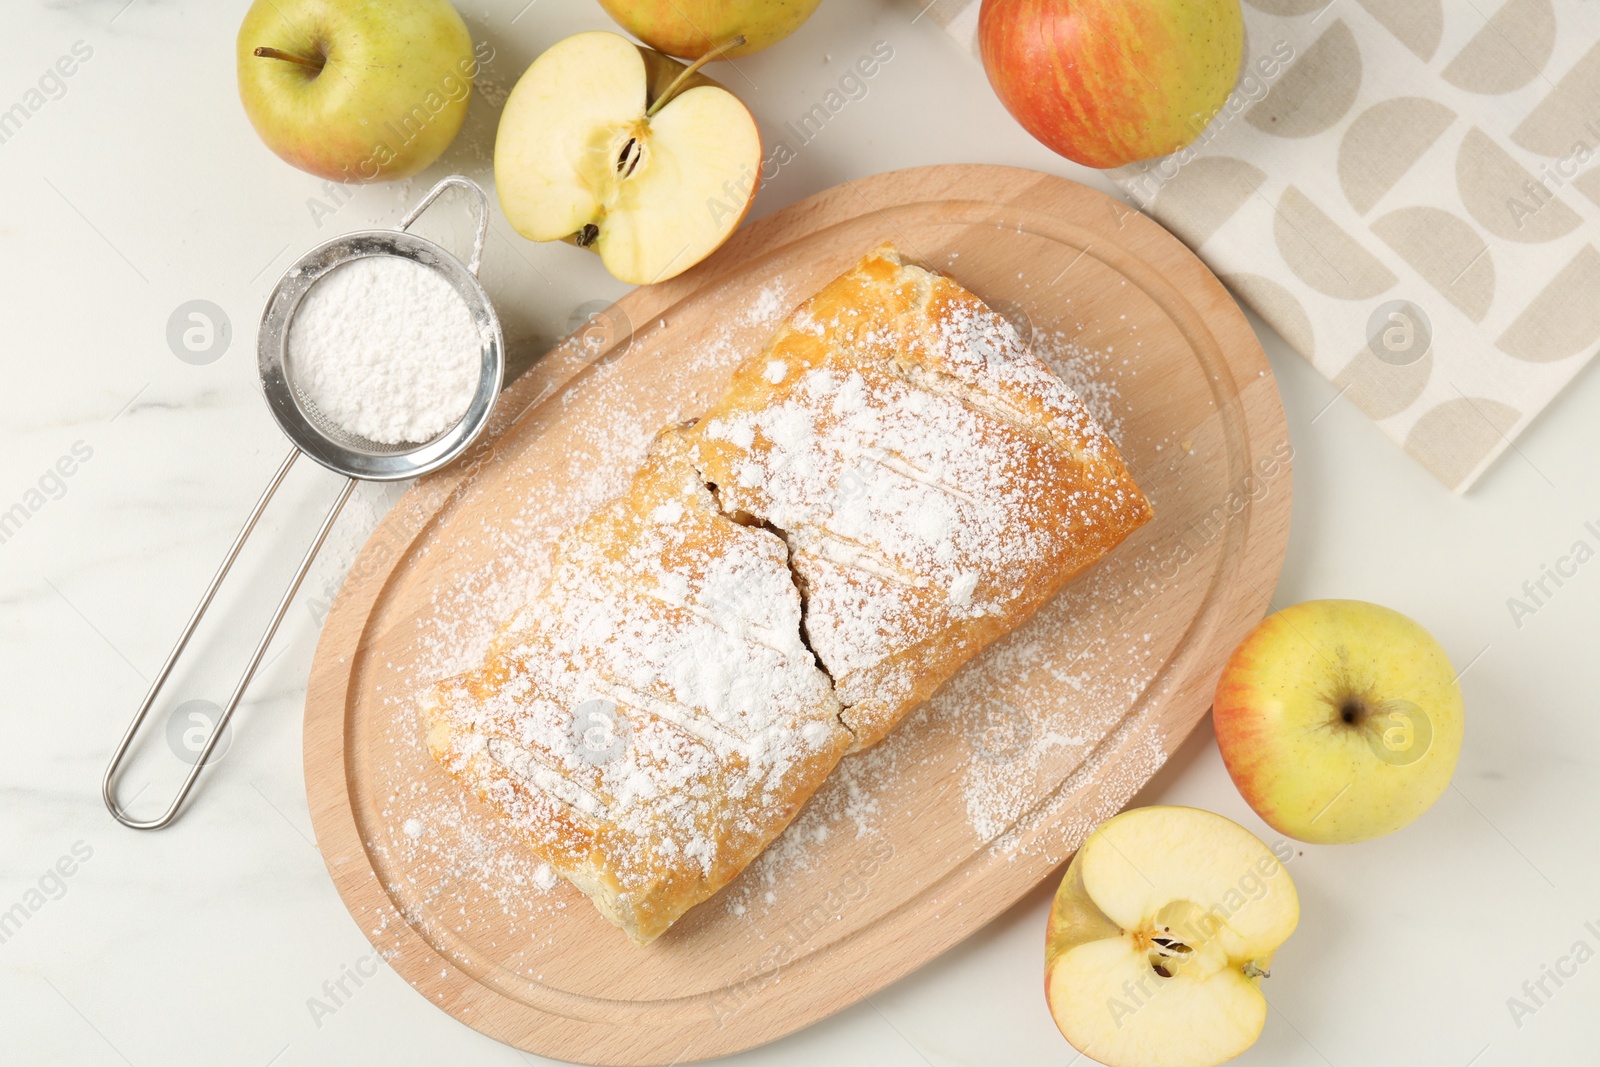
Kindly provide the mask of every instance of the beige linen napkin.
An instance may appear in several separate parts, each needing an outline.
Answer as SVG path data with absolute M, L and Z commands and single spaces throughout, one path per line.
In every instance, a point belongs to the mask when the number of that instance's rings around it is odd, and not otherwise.
M 1245 0 L 1246 62 L 1236 92 L 1192 148 L 1110 173 L 1128 197 L 1188 243 L 1224 281 L 1341 391 L 1446 485 L 1463 491 L 1594 356 L 1600 336 L 1600 4 L 1586 0 Z M 979 0 L 907 0 L 975 51 Z

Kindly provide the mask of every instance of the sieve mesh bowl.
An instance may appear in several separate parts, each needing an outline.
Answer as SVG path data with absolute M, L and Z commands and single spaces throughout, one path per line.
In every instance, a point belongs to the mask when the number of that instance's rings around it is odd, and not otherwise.
M 289 384 L 296 404 L 316 430 L 329 439 L 347 449 L 373 455 L 394 455 L 409 452 L 425 442 L 380 443 L 345 429 L 321 411 L 313 399 L 298 384 L 291 380 Z
M 500 321 L 473 270 L 436 243 L 402 230 L 366 230 L 343 235 L 313 249 L 287 270 L 267 302 L 258 337 L 258 368 L 264 396 L 281 429 L 299 449 L 325 467 L 350 477 L 376 481 L 394 481 L 416 477 L 444 466 L 463 452 L 484 428 L 504 377 L 504 350 Z M 408 259 L 442 276 L 464 301 L 477 333 L 481 357 L 478 384 L 465 414 L 457 423 L 427 441 L 392 444 L 373 441 L 343 428 L 324 413 L 298 383 L 293 355 L 288 346 L 289 328 L 304 297 L 319 280 L 345 264 L 369 256 L 391 256 Z

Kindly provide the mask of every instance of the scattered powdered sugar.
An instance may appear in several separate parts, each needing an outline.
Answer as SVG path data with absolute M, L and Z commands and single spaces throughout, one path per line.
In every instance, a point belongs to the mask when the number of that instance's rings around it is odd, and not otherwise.
M 903 773 L 929 757 L 926 751 L 912 757 L 915 746 L 897 746 L 886 742 L 844 758 L 783 833 L 766 848 L 722 894 L 723 905 L 731 916 L 759 921 L 777 901 L 789 896 L 801 882 L 812 882 L 825 871 L 834 850 L 824 847 L 831 840 L 847 850 L 859 847 L 851 843 L 882 837 L 882 797 Z
M 1060 329 L 1035 329 L 1031 336 L 1032 349 L 1075 394 L 1116 444 L 1122 445 L 1125 419 L 1129 410 L 1117 384 L 1106 372 L 1104 354 L 1084 347 L 1075 337 Z
M 365 256 L 336 267 L 310 287 L 293 315 L 287 339 L 292 381 L 329 421 L 346 431 L 382 444 L 420 443 L 430 440 L 457 423 L 467 411 L 481 377 L 481 340 L 466 303 L 441 273 L 400 255 Z
M 1016 842 L 1038 827 L 1047 813 L 1068 806 L 1076 781 L 1126 774 L 1135 789 L 1160 766 L 1164 751 L 1151 763 L 1141 755 L 1134 766 L 1110 765 L 1092 755 L 1118 746 L 1120 734 L 1146 721 L 1138 712 L 1151 684 L 1172 651 L 1169 645 L 1158 646 L 1140 629 L 1150 622 L 1149 615 L 1132 611 L 1117 627 L 1105 627 L 1106 608 L 1119 609 L 1132 564 L 1096 569 L 1045 607 L 1035 621 L 1036 625 L 993 647 L 977 669 L 956 676 L 931 702 L 937 716 L 962 726 L 975 756 L 962 769 L 961 791 L 968 821 L 981 840 Z M 1059 792 L 1065 795 L 1041 804 L 1041 786 L 1061 780 L 1066 769 L 1073 774 Z
M 765 287 L 758 292 L 745 317 L 745 321 L 752 324 L 764 324 L 774 322 L 789 310 L 787 288 L 777 282 Z
M 411 780 L 389 797 L 380 812 L 385 821 L 401 830 L 399 834 L 367 840 L 381 873 L 386 873 L 389 896 L 399 904 L 408 922 L 426 926 L 441 921 L 460 932 L 480 927 L 529 938 L 535 935 L 531 924 L 562 906 L 552 895 L 557 884 L 547 866 L 529 854 L 508 828 L 492 820 L 484 820 L 474 808 L 476 801 L 457 791 L 450 795 L 433 792 L 420 780 Z M 426 760 L 426 753 L 414 752 L 418 739 L 415 721 L 406 721 L 402 732 L 397 721 L 388 732 L 398 751 L 411 751 Z M 413 836 L 407 828 L 414 824 L 421 831 Z M 470 898 L 476 905 L 465 909 L 463 901 Z
M 1043 853 L 1053 864 L 1065 860 L 1101 822 L 1115 814 L 1165 765 L 1167 754 L 1158 725 L 1150 716 L 1129 716 L 1101 740 L 1089 757 L 1081 762 L 1054 790 L 1035 803 L 990 840 L 989 849 L 1015 859 Z M 1084 801 L 1084 788 L 1092 786 L 1093 800 Z

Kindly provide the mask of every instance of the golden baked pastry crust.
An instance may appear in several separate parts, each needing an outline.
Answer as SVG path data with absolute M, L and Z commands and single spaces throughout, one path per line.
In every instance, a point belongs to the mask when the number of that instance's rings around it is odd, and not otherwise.
M 1115 446 L 1075 396 L 995 312 L 950 279 L 910 265 L 885 245 L 800 307 L 763 352 L 741 364 L 724 394 L 690 432 L 697 469 L 717 488 L 723 509 L 748 513 L 784 534 L 805 600 L 806 637 L 833 681 L 857 749 L 875 743 L 985 645 L 1019 625 L 1065 584 L 1151 518 L 1150 504 L 1132 481 Z
M 679 436 L 669 430 L 658 441 L 625 493 L 560 538 L 550 583 L 494 646 L 483 669 L 440 683 L 421 706 L 432 756 L 523 832 L 539 857 L 589 895 L 604 914 L 641 944 L 653 939 L 681 914 L 725 885 L 786 826 L 842 755 L 849 741 L 827 681 L 800 640 L 800 604 L 779 538 L 719 515 Z
M 790 821 L 847 751 L 875 743 L 985 645 L 1019 625 L 1074 575 L 1109 551 L 1152 514 L 1114 446 L 1073 393 L 1024 347 L 1003 319 L 954 282 L 909 264 L 886 245 L 800 307 L 763 351 L 744 362 L 715 406 L 693 428 L 664 431 L 623 494 L 561 537 L 549 583 L 493 644 L 483 668 L 439 684 L 421 702 L 429 750 L 443 766 L 522 832 L 532 849 L 639 943 L 647 942 L 735 877 Z

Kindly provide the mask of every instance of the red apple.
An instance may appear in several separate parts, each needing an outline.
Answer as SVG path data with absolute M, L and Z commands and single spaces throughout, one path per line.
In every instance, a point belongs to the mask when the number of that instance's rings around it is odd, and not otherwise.
M 1192 143 L 1226 101 L 1239 74 L 1243 47 L 1243 23 L 1239 0 L 983 0 L 978 35 L 989 80 L 1003 104 L 1030 133 L 1057 153 L 1088 167 L 1109 168 L 1170 154 Z

